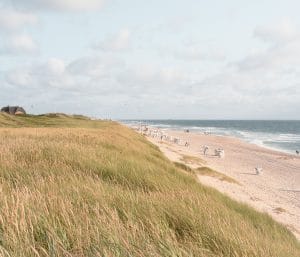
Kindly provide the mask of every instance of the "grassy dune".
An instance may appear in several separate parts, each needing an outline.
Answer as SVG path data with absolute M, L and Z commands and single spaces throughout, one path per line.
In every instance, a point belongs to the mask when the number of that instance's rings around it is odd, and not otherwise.
M 39 256 L 123 256 L 238 256 L 283 256 L 300 256 L 300 246 L 292 234 L 284 227 L 275 222 L 267 215 L 259 213 L 248 207 L 234 201 L 212 189 L 198 184 L 193 175 L 185 172 L 165 158 L 158 149 L 136 133 L 114 122 L 91 121 L 83 117 L 59 115 L 16 117 L 0 114 L 0 173 L 0 256 L 26 257 Z
M 218 179 L 222 181 L 224 181 L 235 184 L 241 185 L 238 181 L 224 174 L 214 170 L 208 167 L 207 167 L 203 166 L 205 167 L 200 167 L 195 170 L 196 173 L 203 176 L 210 176 Z

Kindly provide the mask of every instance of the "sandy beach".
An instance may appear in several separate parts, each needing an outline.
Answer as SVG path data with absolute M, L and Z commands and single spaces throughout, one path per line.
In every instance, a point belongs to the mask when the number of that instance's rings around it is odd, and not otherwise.
M 206 185 L 211 186 L 237 200 L 246 203 L 262 212 L 266 212 L 276 220 L 286 225 L 295 235 L 300 241 L 300 157 L 272 150 L 248 143 L 235 138 L 199 133 L 187 133 L 179 131 L 164 130 L 164 134 L 174 137 L 180 138 L 181 144 L 172 143 L 157 137 L 146 136 L 150 141 L 158 146 L 161 150 L 170 160 L 184 163 L 194 168 L 204 166 L 209 167 L 233 179 L 236 183 L 227 181 L 211 175 L 197 175 L 200 182 Z M 225 158 L 220 158 L 216 156 L 214 150 L 221 147 L 225 152 Z M 255 171 L 255 167 L 262 167 L 262 173 L 257 175 Z M 208 153 L 204 156 L 203 149 L 205 145 L 209 147 Z M 189 147 L 184 146 L 185 142 L 189 142 Z

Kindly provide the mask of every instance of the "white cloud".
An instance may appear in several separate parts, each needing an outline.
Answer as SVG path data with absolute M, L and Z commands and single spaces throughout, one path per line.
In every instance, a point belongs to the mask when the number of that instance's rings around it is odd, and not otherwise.
M 266 73 L 270 72 L 273 73 L 283 72 L 286 70 L 290 70 L 295 67 L 299 67 L 300 63 L 300 28 L 298 27 L 289 20 L 285 19 L 279 23 L 274 26 L 261 26 L 255 29 L 254 36 L 261 40 L 271 43 L 267 49 L 258 51 L 250 54 L 235 64 L 236 67 L 242 72 L 264 71 Z
M 285 26 L 279 25 L 266 30 L 258 36 L 258 29 L 254 33 L 255 36 L 263 41 L 267 41 L 271 44 L 265 49 L 253 52 L 236 62 L 227 66 L 226 69 L 220 70 L 218 74 L 208 77 L 200 82 L 195 83 L 192 87 L 192 96 L 201 95 L 202 101 L 209 102 L 208 107 L 213 109 L 219 105 L 229 107 L 230 111 L 234 110 L 233 106 L 237 106 L 235 115 L 245 115 L 246 117 L 267 118 L 282 117 L 282 118 L 299 117 L 295 114 L 295 110 L 299 107 L 300 91 L 299 87 L 300 75 L 300 44 L 299 31 L 296 26 Z M 288 117 L 284 114 L 292 115 Z
M 151 101 L 157 98 L 167 100 L 167 98 L 172 98 L 173 100 L 175 96 L 182 93 L 184 94 L 185 88 L 191 84 L 191 80 L 189 74 L 179 68 L 173 67 L 160 67 L 153 65 L 146 64 L 142 64 L 135 67 L 130 67 L 124 70 L 122 70 L 117 74 L 115 75 L 118 83 L 122 86 L 121 91 L 124 94 L 131 97 L 138 98 L 142 97 L 147 99 Z
M 87 76 L 93 78 L 106 77 L 110 75 L 114 70 L 125 67 L 124 66 L 124 62 L 121 60 L 113 56 L 109 56 L 101 57 L 96 56 L 90 57 L 91 56 L 87 56 L 75 60 L 69 64 L 67 68 L 70 73 L 83 76 Z
M 10 84 L 16 87 L 33 89 L 38 90 L 42 90 L 46 89 L 50 91 L 56 89 L 66 90 L 69 92 L 85 92 L 87 89 L 89 93 L 96 92 L 103 92 L 107 93 L 107 88 L 113 79 L 112 78 L 112 71 L 123 65 L 118 60 L 104 59 L 92 57 L 85 57 L 75 60 L 71 63 L 67 63 L 63 60 L 58 58 L 51 58 L 41 64 L 30 66 L 21 67 L 7 72 L 6 77 L 6 81 Z M 113 95 L 114 91 L 110 90 Z
M 161 95 L 163 91 L 169 95 L 177 94 L 182 87 L 190 83 L 189 75 L 177 68 L 169 67 L 157 67 L 153 65 L 140 65 L 136 67 L 125 68 L 124 63 L 118 59 L 98 57 L 86 57 L 75 60 L 69 64 L 60 59 L 52 58 L 42 64 L 31 66 L 23 67 L 11 71 L 6 74 L 6 82 L 18 88 L 23 88 L 34 89 L 36 92 L 46 90 L 50 92 L 55 89 L 59 89 L 71 93 L 79 92 L 85 94 L 86 91 L 90 95 L 105 95 L 118 96 L 122 95 L 128 97 L 147 96 L 151 97 Z
M 104 51 L 121 51 L 128 50 L 130 47 L 130 43 L 131 33 L 129 29 L 125 28 L 121 30 L 115 35 L 111 36 L 105 40 L 100 42 L 99 43 L 95 45 L 95 49 L 100 49 Z
M 33 14 L 28 12 L 24 12 L 18 11 L 11 9 L 0 9 L 0 28 L 2 28 L 6 30 L 17 30 L 24 27 L 28 25 L 33 25 L 37 23 L 38 22 L 38 18 Z
M 7 73 L 6 75 L 6 79 L 8 83 L 12 85 L 16 85 L 19 87 L 27 87 L 32 84 L 33 80 L 32 81 L 32 76 L 29 71 L 23 70 L 19 69 L 21 70 L 13 70 Z
M 244 72 L 249 71 L 262 70 L 265 72 L 277 72 L 290 69 L 296 66 L 299 66 L 300 62 L 300 40 L 296 40 L 288 43 L 287 44 L 269 48 L 264 51 L 262 51 L 248 55 L 235 64 L 239 70 Z
M 207 49 L 207 47 L 193 46 L 188 46 L 186 47 L 181 49 L 174 52 L 174 57 L 178 59 L 186 60 L 190 61 L 192 60 L 197 61 L 204 60 L 217 61 L 221 61 L 225 60 L 225 54 L 223 50 L 217 48 L 213 48 Z
M 11 0 L 15 6 L 24 7 L 22 8 L 31 9 L 48 9 L 52 10 L 71 11 L 90 11 L 99 10 L 103 5 L 105 1 L 106 0 L 25 0 L 27 1 L 21 0 Z
M 290 41 L 294 39 L 299 36 L 299 29 L 291 20 L 286 18 L 286 19 L 281 20 L 278 24 L 274 24 L 271 26 L 260 26 L 256 28 L 254 32 L 254 36 L 266 42 L 276 44 L 285 43 Z
M 195 17 L 187 16 L 176 16 L 169 19 L 162 23 L 160 23 L 152 27 L 150 30 L 154 32 L 162 32 L 166 33 L 167 32 L 176 33 L 180 33 L 187 25 L 195 20 Z
M 185 112 L 189 112 L 192 119 L 199 113 L 211 118 L 215 115 L 225 118 L 270 118 L 266 115 L 272 112 L 279 113 L 271 117 L 286 117 L 282 115 L 299 106 L 300 56 L 300 41 L 296 30 L 288 36 L 276 36 L 268 37 L 272 43 L 266 48 L 248 55 L 231 65 L 221 69 L 217 75 L 202 78 L 204 71 L 199 68 L 191 69 L 182 65 L 178 66 L 178 62 L 172 65 L 162 62 L 157 65 L 153 62 L 148 64 L 125 62 L 116 57 L 115 53 L 93 56 L 86 56 L 75 60 L 69 63 L 57 58 L 53 58 L 42 64 L 32 67 L 18 69 L 7 74 L 6 81 L 17 88 L 32 88 L 35 93 L 47 92 L 54 97 L 62 99 L 62 95 L 72 95 L 67 99 L 77 99 L 78 103 L 105 103 L 107 110 L 114 110 L 119 115 L 118 108 L 122 109 L 120 113 L 127 114 L 124 106 L 129 106 L 136 115 L 152 114 L 153 109 L 159 117 L 163 109 L 167 115 L 174 113 L 187 117 Z M 225 57 L 222 51 L 218 51 L 214 46 L 210 45 L 205 48 L 197 44 L 186 44 L 182 51 L 176 53 L 178 58 L 182 58 L 186 60 L 221 60 Z M 99 46 L 103 51 L 119 51 L 128 49 L 130 42 L 130 32 L 125 28 L 125 34 L 121 33 L 102 42 Z M 260 39 L 266 40 L 261 36 L 254 35 Z M 137 109 L 148 110 L 144 113 Z M 294 111 L 290 114 L 296 116 Z M 278 31 L 274 27 L 273 31 Z
M 36 43 L 32 38 L 31 36 L 24 34 L 20 34 L 22 35 L 16 35 L 10 36 L 4 41 L 2 46 L 1 47 L 1 52 L 5 54 L 31 54 L 37 52 L 38 48 L 37 44 Z
M 63 74 L 65 72 L 66 68 L 65 62 L 61 59 L 55 58 L 50 58 L 45 66 L 46 70 L 45 71 L 50 74 L 57 75 Z
M 240 72 L 236 70 L 229 69 L 213 76 L 208 77 L 200 82 L 193 85 L 190 94 L 190 99 L 194 99 L 198 97 L 198 101 L 206 103 L 205 109 L 211 114 L 215 112 L 216 115 L 220 115 L 231 118 L 233 117 L 240 118 L 257 118 L 270 119 L 279 117 L 283 118 L 300 117 L 297 113 L 295 117 L 295 110 L 300 107 L 299 102 L 300 95 L 299 84 L 300 76 L 296 77 L 294 74 L 286 75 L 255 70 L 255 71 Z M 283 116 L 287 113 L 291 116 Z
M 39 90 L 43 90 L 46 88 L 70 88 L 75 86 L 75 82 L 70 74 L 66 72 L 65 65 L 64 61 L 60 59 L 55 58 L 51 58 L 45 62 L 39 65 L 30 66 L 18 68 L 7 72 L 6 77 L 6 81 L 10 84 L 20 88 L 23 88 Z

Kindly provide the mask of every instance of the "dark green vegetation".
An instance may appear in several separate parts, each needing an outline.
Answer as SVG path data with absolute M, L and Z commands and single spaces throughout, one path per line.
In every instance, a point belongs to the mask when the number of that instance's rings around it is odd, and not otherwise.
M 182 171 L 183 167 L 178 167 L 166 159 L 159 150 L 140 135 L 114 122 L 91 121 L 84 117 L 59 115 L 17 117 L 0 114 L 0 145 L 0 256 L 26 257 L 39 256 L 175 256 L 264 256 L 273 256 L 291 257 L 300 256 L 300 247 L 294 236 L 284 227 L 274 221 L 267 215 L 259 213 L 248 207 L 232 200 L 214 190 L 197 183 L 193 175 Z

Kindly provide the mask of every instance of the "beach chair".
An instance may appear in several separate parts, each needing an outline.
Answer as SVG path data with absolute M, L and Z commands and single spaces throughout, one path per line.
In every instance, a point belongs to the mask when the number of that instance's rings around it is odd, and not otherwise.
M 263 170 L 261 167 L 256 167 L 255 170 L 256 171 L 256 175 L 258 175 L 262 174 Z
M 215 149 L 215 156 L 218 156 L 220 158 L 225 158 L 225 153 L 224 149 L 222 149 L 218 148 L 220 149 Z

